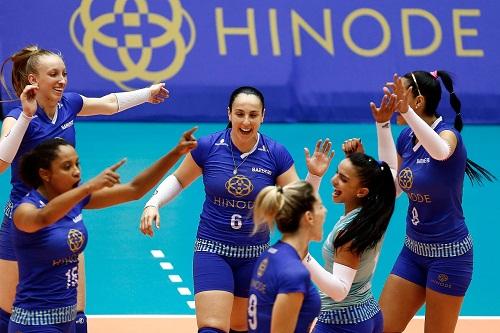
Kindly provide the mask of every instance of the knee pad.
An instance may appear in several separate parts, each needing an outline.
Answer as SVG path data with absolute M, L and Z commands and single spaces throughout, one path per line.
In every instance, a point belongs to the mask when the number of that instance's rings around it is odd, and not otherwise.
M 208 327 L 203 327 L 198 329 L 198 333 L 227 333 L 224 331 L 216 328 Z
M 75 324 L 76 329 L 75 332 L 78 333 L 87 333 L 87 318 L 84 312 L 78 312 L 76 317 L 75 320 Z
M 11 314 L 7 313 L 7 312 L 0 308 L 0 333 L 6 333 L 8 332 L 8 328 L 10 317 Z

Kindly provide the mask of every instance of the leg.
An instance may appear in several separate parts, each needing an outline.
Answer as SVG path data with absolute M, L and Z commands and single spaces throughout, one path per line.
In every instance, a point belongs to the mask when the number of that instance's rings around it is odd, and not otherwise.
M 196 315 L 197 324 L 199 328 L 215 328 L 227 332 L 229 331 L 231 313 L 231 309 L 233 304 L 233 294 L 226 291 L 212 290 L 210 291 L 206 291 L 200 292 L 195 295 Z
M 215 332 L 218 330 L 225 332 L 229 332 L 231 314 L 234 298 L 234 282 L 232 269 L 223 256 L 206 252 L 194 252 L 193 263 L 194 286 L 197 324 L 200 332 Z
M 243 259 L 233 258 L 230 261 L 234 276 L 234 296 L 235 296 L 232 310 L 230 327 L 231 329 L 230 333 L 244 332 L 248 332 L 248 320 L 247 316 L 248 308 L 248 299 L 249 291 L 254 265 L 258 258 Z
M 384 332 L 403 332 L 409 322 L 425 301 L 426 270 L 422 263 L 418 262 L 419 257 L 410 251 L 404 246 L 398 257 L 391 273 L 387 280 L 382 292 L 380 300 L 384 323 Z
M 79 255 L 78 273 L 79 273 L 78 279 L 77 298 L 77 309 L 78 313 L 75 322 L 76 326 L 76 333 L 87 333 L 87 318 L 85 314 L 86 296 L 86 284 L 85 265 L 85 261 L 84 252 Z
M 425 325 L 425 332 L 434 333 L 454 333 L 464 296 L 455 296 L 443 294 L 432 290 L 428 288 L 427 291 L 426 302 Z
M 473 265 L 473 251 L 471 250 L 465 254 L 460 256 L 447 258 L 436 258 L 432 260 L 429 270 L 427 281 L 426 311 L 425 322 L 425 332 L 442 333 L 454 332 L 464 297 L 472 279 Z
M 380 302 L 384 320 L 384 332 L 403 332 L 407 325 L 421 306 L 422 306 L 425 300 L 425 288 L 395 275 L 391 274 L 385 284 L 381 295 Z
M 248 298 L 239 297 L 235 296 L 233 302 L 231 315 L 230 322 L 230 327 L 232 332 L 247 332 L 248 330 L 247 316 L 248 306 Z

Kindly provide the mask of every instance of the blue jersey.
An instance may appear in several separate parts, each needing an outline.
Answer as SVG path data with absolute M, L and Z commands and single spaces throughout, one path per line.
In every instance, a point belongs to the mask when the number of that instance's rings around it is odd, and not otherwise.
M 277 177 L 289 170 L 293 163 L 292 157 L 284 147 L 267 136 L 260 134 L 257 144 L 250 153 L 242 154 L 231 141 L 230 135 L 231 129 L 227 129 L 199 139 L 197 148 L 191 152 L 193 159 L 202 170 L 205 189 L 205 199 L 198 229 L 198 238 L 221 242 L 226 244 L 246 246 L 267 243 L 269 239 L 269 231 L 264 231 L 251 236 L 253 229 L 252 211 L 255 199 L 260 190 L 266 186 L 275 185 Z M 236 173 L 232 172 L 236 169 Z
M 445 123 L 440 118 L 431 126 L 438 134 L 445 130 L 453 131 L 457 138 L 457 145 L 455 151 L 447 160 L 441 161 L 433 159 L 420 143 L 415 144 L 415 137 L 411 128 L 407 128 L 401 132 L 397 142 L 397 150 L 402 159 L 402 163 L 398 171 L 398 180 L 400 188 L 407 193 L 409 200 L 407 216 L 407 236 L 419 242 L 428 243 L 444 243 L 453 242 L 464 239 L 468 234 L 468 230 L 465 224 L 462 208 L 462 194 L 467 155 L 460 133 L 453 127 Z
M 75 146 L 75 130 L 73 124 L 77 114 L 80 112 L 83 105 L 83 99 L 79 94 L 73 93 L 64 93 L 61 100 L 58 104 L 56 113 L 52 121 L 39 106 L 34 117 L 31 121 L 11 166 L 11 180 L 12 188 L 10 196 L 10 207 L 6 207 L 5 214 L 11 219 L 11 208 L 23 198 L 30 190 L 22 181 L 19 174 L 20 158 L 45 140 L 58 137 L 62 138 L 69 142 L 71 145 Z M 22 111 L 22 107 L 18 107 L 10 111 L 6 117 L 12 117 L 17 119 Z
M 318 292 L 311 281 L 310 274 L 303 264 L 296 250 L 288 244 L 279 240 L 278 242 L 263 253 L 255 264 L 250 287 L 250 292 L 248 314 L 249 332 L 255 332 L 266 333 L 271 331 L 271 323 L 273 307 L 278 294 L 299 293 L 304 293 L 304 298 L 297 322 L 295 333 L 304 333 L 308 332 L 313 321 L 320 311 L 321 302 Z
M 27 233 L 20 230 L 12 223 L 12 239 L 18 262 L 19 270 L 19 283 L 17 287 L 14 307 L 26 310 L 46 310 L 68 306 L 75 305 L 77 301 L 78 263 L 78 256 L 84 249 L 87 243 L 87 231 L 83 223 L 81 210 L 88 203 L 90 196 L 79 203 L 65 216 L 55 223 L 33 233 Z M 32 190 L 28 195 L 23 198 L 19 204 L 26 203 L 32 204 L 38 208 L 42 208 L 47 204 L 47 200 L 36 190 Z

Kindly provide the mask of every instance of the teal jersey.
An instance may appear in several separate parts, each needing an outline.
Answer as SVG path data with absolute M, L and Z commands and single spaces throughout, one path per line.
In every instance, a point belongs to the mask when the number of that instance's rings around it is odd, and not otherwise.
M 371 283 L 378 259 L 382 243 L 382 239 L 374 248 L 368 249 L 361 255 L 360 265 L 357 271 L 351 288 L 346 298 L 342 302 L 337 302 L 323 292 L 320 292 L 321 300 L 321 311 L 330 311 L 362 303 L 373 297 L 371 287 Z M 361 208 L 358 208 L 341 217 L 332 230 L 323 245 L 322 252 L 325 264 L 324 267 L 328 272 L 332 272 L 334 261 L 334 256 L 335 252 L 333 246 L 334 241 L 339 232 L 345 228 L 359 212 Z

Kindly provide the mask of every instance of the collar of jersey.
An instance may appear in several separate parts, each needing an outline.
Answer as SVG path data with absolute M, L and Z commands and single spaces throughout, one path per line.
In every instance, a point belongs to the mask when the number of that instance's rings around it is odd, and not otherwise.
M 434 130 L 437 126 L 442 120 L 442 116 L 441 116 L 435 120 L 431 126 L 432 129 Z M 420 148 L 421 144 L 420 140 L 413 148 L 413 150 L 414 152 L 418 150 Z
M 257 133 L 257 139 L 256 143 L 253 147 L 249 152 L 243 153 L 240 156 L 240 158 L 243 159 L 247 157 L 254 152 L 257 148 L 259 144 L 260 140 L 260 133 Z

